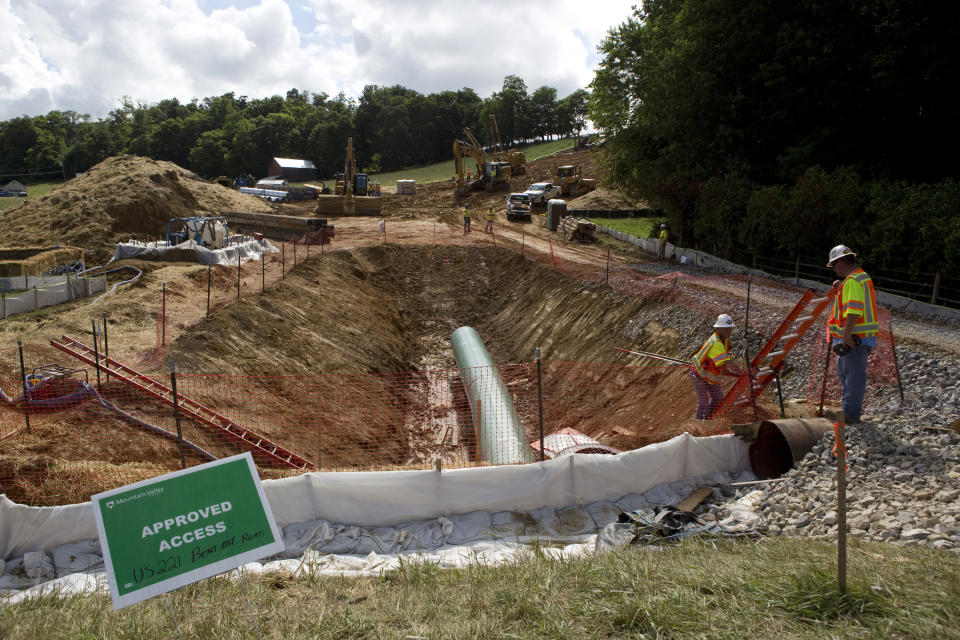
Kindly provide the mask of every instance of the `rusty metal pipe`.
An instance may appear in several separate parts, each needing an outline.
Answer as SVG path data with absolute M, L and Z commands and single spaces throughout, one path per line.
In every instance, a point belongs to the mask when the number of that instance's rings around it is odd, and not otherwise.
M 778 477 L 793 468 L 795 462 L 801 460 L 824 434 L 832 429 L 832 422 L 825 418 L 767 420 L 760 423 L 757 433 L 757 438 L 750 446 L 748 451 L 751 467 L 759 479 L 766 479 Z

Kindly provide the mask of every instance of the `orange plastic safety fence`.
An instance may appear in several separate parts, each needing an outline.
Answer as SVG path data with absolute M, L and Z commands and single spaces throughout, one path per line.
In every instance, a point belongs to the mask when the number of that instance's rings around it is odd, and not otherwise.
M 99 382 L 90 367 L 80 366 L 60 378 L 30 379 L 25 399 L 19 378 L 0 381 L 5 393 L 0 411 L 0 491 L 21 503 L 46 504 L 87 499 L 93 493 L 244 451 L 251 451 L 264 477 L 280 477 L 316 470 L 368 470 L 455 467 L 540 460 L 541 404 L 545 457 L 557 452 L 550 435 L 563 430 L 615 450 L 629 450 L 686 432 L 703 435 L 726 431 L 737 416 L 706 422 L 693 420 L 696 400 L 684 367 L 663 365 L 625 367 L 548 361 L 541 364 L 539 394 L 536 362 L 461 371 L 457 369 L 383 374 L 268 376 L 177 375 L 178 409 L 175 413 L 169 377 L 150 375 L 151 385 L 101 374 Z

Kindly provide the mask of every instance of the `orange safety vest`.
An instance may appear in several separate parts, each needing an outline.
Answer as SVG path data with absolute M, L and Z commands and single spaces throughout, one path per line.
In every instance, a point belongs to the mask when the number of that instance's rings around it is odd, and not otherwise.
M 841 339 L 843 335 L 843 328 L 848 315 L 853 315 L 857 318 L 854 328 L 853 334 L 860 338 L 872 337 L 877 336 L 879 328 L 875 289 L 871 278 L 862 269 L 858 268 L 846 277 L 834 301 L 831 317 L 828 321 L 828 331 L 831 338 Z
M 692 367 L 698 375 L 713 384 L 719 384 L 722 380 L 721 374 L 722 368 L 731 358 L 729 351 L 729 341 L 722 341 L 715 331 L 694 356 L 692 360 Z

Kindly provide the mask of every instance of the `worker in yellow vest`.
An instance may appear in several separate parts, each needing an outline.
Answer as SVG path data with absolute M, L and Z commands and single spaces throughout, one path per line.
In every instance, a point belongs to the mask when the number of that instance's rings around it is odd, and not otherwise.
M 471 230 L 471 214 L 468 203 L 464 203 L 463 210 L 463 225 L 464 233 L 469 233 Z
M 486 221 L 484 231 L 485 232 L 493 233 L 493 226 L 496 216 L 493 206 L 491 205 L 488 210 L 486 214 Z
M 834 281 L 834 286 L 839 288 L 828 324 L 829 338 L 833 351 L 838 355 L 836 369 L 842 390 L 842 405 L 846 424 L 860 423 L 866 385 L 867 363 L 870 352 L 877 343 L 879 326 L 874 285 L 869 275 L 858 267 L 854 259 L 856 255 L 847 245 L 839 245 L 830 250 L 827 266 L 832 268 L 841 280 Z
M 720 314 L 713 326 L 715 330 L 693 357 L 689 372 L 698 400 L 695 418 L 703 420 L 709 419 L 723 398 L 723 392 L 720 384 L 725 370 L 732 372 L 729 340 L 735 325 L 731 317 L 726 314 Z
M 657 257 L 661 259 L 665 258 L 665 247 L 667 243 L 668 237 L 667 224 L 660 224 L 660 231 L 658 239 L 658 246 Z

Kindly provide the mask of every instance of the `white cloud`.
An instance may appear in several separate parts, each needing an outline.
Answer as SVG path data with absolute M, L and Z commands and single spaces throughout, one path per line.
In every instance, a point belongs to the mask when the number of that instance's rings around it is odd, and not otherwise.
M 69 109 L 102 118 L 126 96 L 145 104 L 172 97 L 187 101 L 232 91 L 255 98 L 285 92 L 290 88 L 357 96 L 366 84 L 390 85 L 399 84 L 425 93 L 471 87 L 484 97 L 501 87 L 504 76 L 515 73 L 525 80 L 530 91 L 542 85 L 556 87 L 561 97 L 589 83 L 597 60 L 596 47 L 608 29 L 628 18 L 631 1 L 605 0 L 594 7 L 570 0 L 485 1 L 441 0 L 264 0 L 234 4 L 224 0 L 0 0 L 0 19 L 5 35 L 0 40 L 0 119 Z

